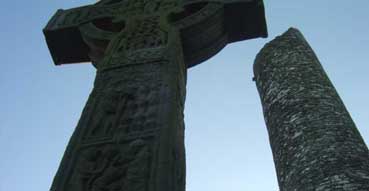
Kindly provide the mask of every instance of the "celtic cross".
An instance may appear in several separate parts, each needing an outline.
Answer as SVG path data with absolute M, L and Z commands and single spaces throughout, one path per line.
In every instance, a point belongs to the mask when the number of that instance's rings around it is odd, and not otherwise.
M 115 0 L 103 0 L 93 5 L 58 11 L 49 22 L 44 31 L 51 54 L 56 65 L 83 62 L 92 62 L 97 71 L 94 87 L 85 107 L 80 120 L 66 150 L 51 189 L 53 191 L 182 191 L 185 187 L 185 168 L 183 112 L 185 96 L 186 72 L 188 68 L 200 63 L 214 55 L 229 43 L 260 37 L 266 37 L 266 27 L 262 0 Z

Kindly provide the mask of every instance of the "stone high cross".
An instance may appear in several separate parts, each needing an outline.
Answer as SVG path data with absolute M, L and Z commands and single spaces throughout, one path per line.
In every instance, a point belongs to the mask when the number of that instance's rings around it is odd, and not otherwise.
M 263 4 L 262 0 L 103 0 L 93 5 L 66 10 L 60 10 L 52 17 L 44 31 L 55 65 L 91 61 L 97 70 L 94 88 L 88 100 L 78 124 L 66 150 L 51 189 L 55 191 L 185 191 L 185 165 L 183 112 L 185 96 L 186 69 L 200 63 L 214 55 L 229 43 L 259 37 L 267 37 Z

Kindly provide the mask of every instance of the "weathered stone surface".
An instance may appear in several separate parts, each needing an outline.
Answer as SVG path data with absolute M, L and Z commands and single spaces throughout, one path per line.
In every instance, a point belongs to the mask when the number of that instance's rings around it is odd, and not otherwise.
M 268 130 L 279 183 L 281 191 L 300 191 L 304 190 L 329 191 L 364 191 L 369 190 L 369 151 L 344 105 L 332 84 L 323 69 L 313 51 L 299 31 L 295 29 L 290 29 L 286 33 L 267 44 L 258 55 L 255 61 L 254 70 L 256 83 L 261 99 L 265 120 Z
M 186 74 L 187 68 L 199 63 L 217 53 L 228 43 L 240 40 L 266 36 L 266 30 L 262 0 L 208 1 L 153 0 L 103 0 L 94 5 L 65 10 L 59 10 L 50 21 L 44 31 L 49 48 L 56 65 L 62 64 L 91 61 L 97 70 L 94 88 L 88 100 L 78 125 L 71 139 L 53 183 L 51 191 L 185 191 L 185 166 L 183 113 L 185 96 Z
M 120 190 L 135 191 L 158 190 L 184 190 L 185 181 L 184 134 L 183 111 L 185 95 L 186 71 L 179 46 L 169 42 L 156 53 L 162 56 L 154 60 L 145 60 L 149 57 L 127 61 L 121 67 L 109 67 L 100 69 L 98 64 L 98 69 L 93 91 L 90 96 L 79 123 L 69 144 L 53 184 L 51 191 L 87 191 Z
M 229 43 L 260 37 L 267 37 L 267 32 L 264 11 L 263 0 L 103 0 L 93 5 L 66 10 L 59 9 L 49 22 L 44 31 L 48 45 L 56 65 L 91 61 L 90 51 L 91 45 L 85 42 L 86 30 L 90 31 L 88 37 L 100 40 L 99 45 L 101 46 L 104 40 L 111 40 L 118 33 L 124 34 L 137 32 L 135 25 L 136 21 L 140 21 L 143 15 L 147 15 L 155 16 L 154 20 L 159 21 L 160 27 L 175 29 L 179 31 L 179 35 L 183 46 L 184 57 L 187 68 L 198 64 L 214 55 Z M 145 28 L 142 28 L 145 32 L 151 32 Z M 150 26 L 146 24 L 143 26 Z

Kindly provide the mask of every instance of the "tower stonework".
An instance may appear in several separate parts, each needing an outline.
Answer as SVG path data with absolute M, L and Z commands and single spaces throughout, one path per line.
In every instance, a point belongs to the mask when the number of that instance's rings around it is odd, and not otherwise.
M 255 80 L 261 99 L 264 115 L 274 159 L 279 184 L 281 191 L 369 191 L 369 151 L 344 105 L 310 46 L 298 30 L 291 28 L 286 33 L 267 44 L 257 56 L 254 65 Z
M 187 69 L 213 56 L 229 43 L 238 41 L 267 36 L 263 2 L 262 0 L 102 0 L 95 4 L 66 10 L 58 10 L 49 22 L 44 31 L 49 49 L 56 65 L 84 62 L 91 62 L 97 70 L 94 86 L 78 124 L 71 138 L 53 182 L 51 191 L 185 191 L 185 165 L 183 112 L 185 99 Z

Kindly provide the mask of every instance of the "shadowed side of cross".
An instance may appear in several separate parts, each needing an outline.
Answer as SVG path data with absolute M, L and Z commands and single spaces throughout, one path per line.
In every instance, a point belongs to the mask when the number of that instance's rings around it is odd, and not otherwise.
M 93 5 L 66 10 L 59 10 L 48 24 L 44 31 L 48 45 L 56 65 L 90 61 L 97 69 L 94 87 L 78 124 L 71 138 L 53 183 L 51 191 L 111 191 L 115 190 L 136 191 L 185 191 L 185 183 L 184 115 L 183 115 L 186 90 L 186 69 L 198 64 L 214 55 L 229 43 L 259 37 L 267 37 L 263 6 L 262 0 L 181 0 L 103 0 Z
M 45 28 L 44 32 L 51 54 L 56 65 L 84 62 L 99 62 L 106 54 L 109 44 L 121 34 L 123 36 L 127 35 L 129 29 L 135 30 L 133 26 L 138 17 L 154 17 L 157 15 L 156 19 L 160 19 L 161 25 L 167 28 L 173 28 L 179 30 L 185 62 L 188 68 L 198 64 L 214 55 L 229 43 L 237 41 L 267 36 L 263 3 L 261 0 L 172 0 L 104 0 L 92 5 L 65 10 L 58 10 Z

